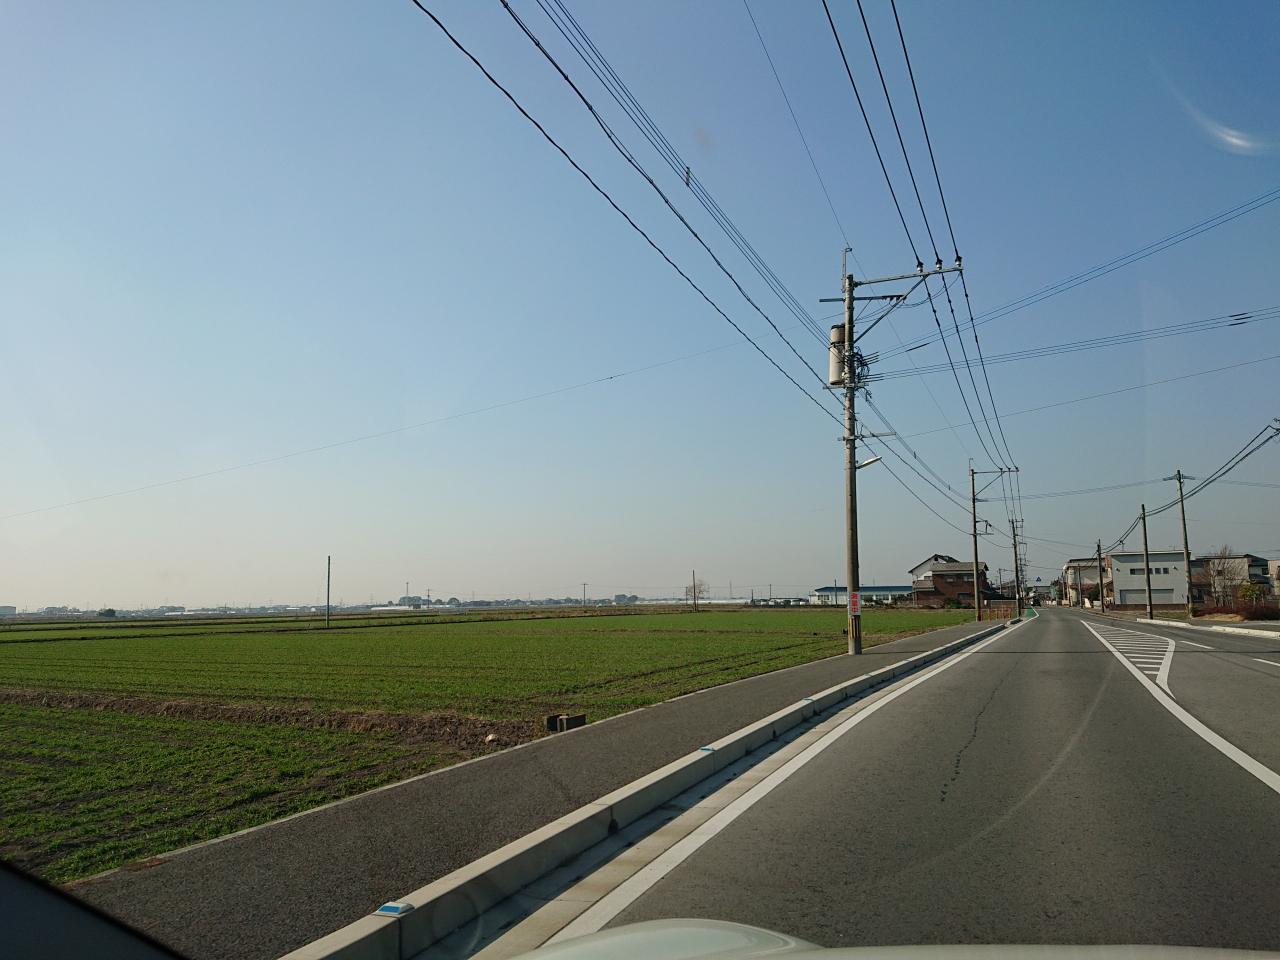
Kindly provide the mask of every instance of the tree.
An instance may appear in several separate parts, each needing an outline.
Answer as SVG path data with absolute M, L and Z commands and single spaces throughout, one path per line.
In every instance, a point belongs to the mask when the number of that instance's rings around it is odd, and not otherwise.
M 1240 586 L 1247 582 L 1247 568 L 1240 559 L 1231 545 L 1224 544 L 1212 553 L 1205 561 L 1205 571 L 1209 586 L 1217 605 L 1224 606 L 1232 603 Z
M 99 611 L 99 616 L 104 617 L 116 617 L 116 610 L 113 608 L 106 608 Z
M 1256 583 L 1249 582 L 1241 584 L 1236 592 L 1236 596 L 1241 602 L 1249 604 L 1254 604 L 1262 602 L 1268 597 L 1268 591 L 1264 586 Z
M 709 595 L 709 588 L 704 580 L 698 579 L 691 584 L 685 587 L 685 599 L 690 601 L 706 599 Z

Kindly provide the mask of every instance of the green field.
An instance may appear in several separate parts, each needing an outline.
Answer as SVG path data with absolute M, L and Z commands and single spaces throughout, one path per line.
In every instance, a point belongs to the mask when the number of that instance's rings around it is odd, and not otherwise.
M 14 625 L 0 637 L 0 808 L 0 854 L 59 882 L 251 825 L 537 736 L 545 713 L 585 712 L 592 721 L 697 689 L 843 652 L 842 611 L 838 610 L 767 610 L 533 618 L 499 617 L 342 622 L 326 632 L 310 620 L 194 623 Z M 965 611 L 872 611 L 863 616 L 868 643 L 966 621 Z

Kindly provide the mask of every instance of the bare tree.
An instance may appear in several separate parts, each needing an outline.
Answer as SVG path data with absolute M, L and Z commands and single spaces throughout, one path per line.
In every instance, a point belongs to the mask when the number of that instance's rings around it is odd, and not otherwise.
M 698 579 L 685 587 L 685 599 L 690 601 L 706 599 L 709 595 L 709 588 L 703 579 Z
M 1224 606 L 1234 603 L 1239 587 L 1248 581 L 1247 566 L 1240 559 L 1231 545 L 1224 544 L 1212 553 L 1205 561 L 1205 575 L 1216 604 Z

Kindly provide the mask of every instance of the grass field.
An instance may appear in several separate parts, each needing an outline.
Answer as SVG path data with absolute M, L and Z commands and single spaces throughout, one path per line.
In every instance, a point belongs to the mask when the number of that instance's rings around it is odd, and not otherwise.
M 842 652 L 842 610 L 754 610 L 675 614 L 342 623 L 325 632 L 310 621 L 59 625 L 5 629 L 0 646 L 0 855 L 62 882 L 254 824 L 537 736 L 542 716 L 555 712 L 586 712 L 592 721 L 693 690 Z M 869 643 L 965 621 L 965 611 L 867 611 L 863 627 Z

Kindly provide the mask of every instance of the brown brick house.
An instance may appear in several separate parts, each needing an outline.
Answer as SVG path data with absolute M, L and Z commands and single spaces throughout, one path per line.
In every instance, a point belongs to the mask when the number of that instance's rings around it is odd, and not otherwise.
M 913 597 L 916 605 L 920 607 L 942 607 L 947 605 L 948 601 L 968 607 L 974 606 L 973 567 L 971 562 L 962 562 L 948 555 L 936 554 L 911 569 Z M 985 564 L 980 563 L 978 567 L 979 588 L 984 598 L 990 598 L 993 594 L 987 580 L 987 569 Z

